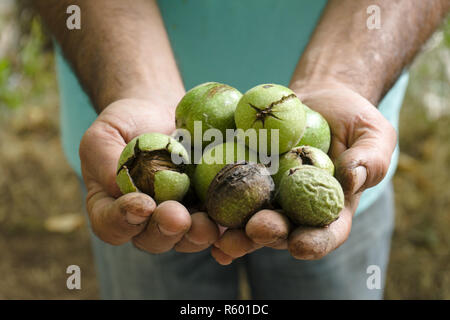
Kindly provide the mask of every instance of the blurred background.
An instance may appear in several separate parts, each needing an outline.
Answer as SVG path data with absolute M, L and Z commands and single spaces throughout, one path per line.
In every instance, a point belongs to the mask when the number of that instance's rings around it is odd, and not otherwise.
M 98 299 L 98 290 L 88 234 L 82 209 L 83 205 L 76 177 L 67 163 L 60 144 L 59 129 L 58 89 L 55 76 L 52 46 L 39 20 L 29 8 L 29 1 L 0 0 L 0 299 Z M 400 144 L 401 152 L 398 169 L 394 179 L 396 194 L 396 225 L 387 277 L 385 299 L 450 299 L 450 62 L 450 17 L 441 29 L 430 39 L 411 67 L 410 83 L 400 118 Z M 79 265 L 82 271 L 82 290 L 68 290 L 66 286 L 66 267 L 72 264 Z

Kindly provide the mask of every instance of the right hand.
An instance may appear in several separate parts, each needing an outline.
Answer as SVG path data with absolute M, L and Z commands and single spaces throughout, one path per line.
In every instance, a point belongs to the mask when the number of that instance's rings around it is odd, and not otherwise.
M 180 252 L 197 252 L 207 248 L 218 239 L 219 230 L 216 224 L 209 218 L 205 212 L 196 212 L 191 215 L 183 205 L 175 201 L 165 201 L 157 206 L 154 200 L 146 194 L 137 192 L 122 195 L 116 183 L 116 175 L 118 160 L 123 149 L 130 140 L 139 135 L 148 132 L 158 132 L 170 135 L 175 129 L 174 113 L 171 108 L 159 105 L 147 100 L 129 99 L 123 99 L 113 103 L 104 109 L 83 136 L 79 150 L 83 178 L 88 191 L 86 202 L 88 214 L 93 232 L 102 240 L 113 245 L 120 245 L 131 241 L 138 248 L 151 253 L 161 253 L 174 249 Z
M 355 91 L 342 84 L 323 81 L 316 84 L 310 81 L 307 86 L 294 89 L 301 101 L 324 116 L 330 126 L 332 135 L 332 141 L 329 153 L 336 166 L 336 176 L 343 188 L 345 196 L 345 206 L 338 219 L 325 228 L 317 228 L 302 226 L 294 227 L 281 212 L 270 210 L 261 210 L 250 218 L 244 230 L 227 230 L 215 244 L 212 250 L 213 257 L 221 264 L 230 264 L 232 261 L 264 246 L 280 249 L 287 249 L 295 259 L 310 260 L 321 259 L 344 243 L 349 236 L 352 224 L 352 219 L 358 205 L 361 194 L 366 189 L 374 186 L 382 180 L 388 171 L 391 157 L 397 142 L 395 130 L 374 105 Z

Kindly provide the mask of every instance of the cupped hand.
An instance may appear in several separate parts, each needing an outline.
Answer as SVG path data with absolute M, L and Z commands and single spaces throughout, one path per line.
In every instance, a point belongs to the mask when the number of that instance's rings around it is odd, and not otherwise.
M 183 205 L 175 201 L 166 201 L 158 205 L 150 196 L 138 192 L 122 195 L 116 183 L 116 176 L 118 159 L 124 147 L 130 140 L 139 135 L 148 132 L 158 132 L 170 135 L 175 129 L 174 113 L 169 107 L 153 103 L 147 100 L 125 99 L 114 102 L 104 109 L 82 138 L 79 150 L 83 178 L 87 188 L 87 196 L 86 201 L 88 214 L 93 232 L 102 240 L 113 245 L 120 245 L 131 241 L 138 248 L 151 253 L 161 253 L 174 249 L 181 252 L 197 252 L 205 249 L 218 239 L 219 231 L 217 225 L 203 212 L 196 212 L 191 215 Z
M 270 210 L 263 210 L 255 214 L 249 221 L 244 230 L 227 230 L 214 245 L 212 252 L 213 257 L 221 264 L 229 264 L 235 259 L 264 246 L 280 249 L 287 249 L 294 258 L 307 260 L 320 259 L 343 244 L 350 234 L 352 219 L 358 205 L 361 194 L 364 190 L 378 184 L 386 174 L 397 142 L 396 133 L 393 127 L 369 101 L 354 91 L 345 86 L 338 83 L 311 83 L 306 86 L 293 88 L 301 101 L 324 116 L 330 126 L 332 138 L 329 154 L 336 166 L 336 176 L 343 188 L 345 196 L 345 206 L 338 219 L 325 228 L 317 228 L 301 226 L 294 227 L 281 212 Z

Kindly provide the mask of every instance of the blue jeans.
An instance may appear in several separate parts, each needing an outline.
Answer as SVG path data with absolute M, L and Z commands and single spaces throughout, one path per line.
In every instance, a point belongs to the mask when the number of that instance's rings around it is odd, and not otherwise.
M 162 254 L 149 254 L 135 248 L 130 243 L 120 246 L 111 246 L 98 239 L 95 235 L 91 235 L 98 278 L 100 282 L 101 299 L 237 299 L 239 289 L 238 276 L 239 264 L 245 268 L 251 289 L 252 298 L 257 299 L 382 299 L 391 239 L 394 223 L 393 185 L 389 184 L 376 201 L 366 210 L 354 218 L 352 230 L 349 239 L 339 248 L 322 259 L 315 261 L 302 261 L 293 259 L 287 251 L 263 248 L 237 260 L 228 266 L 219 266 L 211 256 L 209 250 L 197 253 L 179 253 L 172 251 Z M 381 288 L 368 289 L 367 280 L 372 274 L 366 269 L 373 264 L 381 271 Z

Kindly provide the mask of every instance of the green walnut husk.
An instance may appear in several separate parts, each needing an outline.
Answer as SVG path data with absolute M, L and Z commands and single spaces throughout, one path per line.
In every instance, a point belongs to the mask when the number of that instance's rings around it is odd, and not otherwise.
M 320 113 L 315 111 L 304 105 L 306 113 L 306 128 L 304 133 L 300 141 L 296 146 L 308 145 L 320 149 L 324 152 L 327 153 L 330 147 L 331 141 L 331 134 L 329 126 L 326 120 Z
M 259 132 L 260 129 L 267 129 L 267 137 L 266 144 L 262 143 L 266 148 L 267 154 L 275 154 L 276 150 L 271 140 L 272 134 L 271 129 L 279 129 L 278 153 L 281 154 L 288 151 L 299 142 L 304 132 L 306 124 L 306 117 L 303 105 L 293 91 L 283 86 L 274 84 L 261 84 L 247 91 L 240 100 L 236 108 L 235 117 L 236 127 L 245 131 L 252 128 Z M 256 146 L 252 146 L 246 139 L 245 141 L 250 148 L 260 151 L 260 138 L 258 133 L 257 137 L 258 141 Z
M 172 200 L 181 201 L 189 189 L 190 181 L 188 175 L 184 173 L 186 164 L 189 163 L 188 153 L 182 145 L 174 139 L 166 135 L 159 133 L 147 133 L 139 136 L 130 141 L 123 150 L 119 159 L 116 181 L 122 193 L 141 192 L 148 194 L 158 203 L 168 200 Z M 177 163 L 172 162 L 172 154 L 173 156 Z
M 242 161 L 237 163 L 227 165 L 220 170 L 209 186 L 206 201 L 206 206 L 208 214 L 212 219 L 222 226 L 230 228 L 240 228 L 244 226 L 253 214 L 262 209 L 270 206 L 275 188 L 274 183 L 267 169 L 264 165 L 255 163 L 250 163 Z
M 209 129 L 219 129 L 224 137 L 226 133 L 226 129 L 235 129 L 234 114 L 237 104 L 243 94 L 236 89 L 227 85 L 215 82 L 209 82 L 197 86 L 188 91 L 179 103 L 176 109 L 176 127 L 188 130 L 191 136 L 191 143 L 194 143 L 194 125 L 196 120 L 202 123 L 202 130 L 198 136 L 199 140 L 203 138 L 203 132 Z M 210 142 L 198 140 L 197 142 L 201 147 L 206 145 Z
M 225 165 L 235 163 L 238 161 L 244 160 L 249 161 L 250 159 L 255 160 L 255 155 L 248 151 L 245 145 L 231 141 L 216 146 L 212 148 L 207 148 L 203 154 L 199 164 L 196 167 L 193 182 L 196 193 L 202 203 L 206 201 L 207 192 L 210 184 L 216 175 Z
M 327 225 L 336 220 L 344 206 L 344 195 L 340 184 L 334 177 L 324 170 L 310 165 L 304 165 L 285 172 L 280 184 L 278 191 L 279 202 L 284 212 L 295 224 L 300 225 L 316 227 L 322 227 Z
M 310 165 L 326 170 L 329 174 L 334 175 L 334 165 L 328 155 L 321 150 L 317 148 L 309 146 L 298 146 L 300 147 L 295 147 L 288 152 L 282 155 L 279 160 L 279 168 L 276 174 L 272 176 L 276 186 L 279 186 L 281 179 L 286 171 L 293 168 L 303 165 Z

